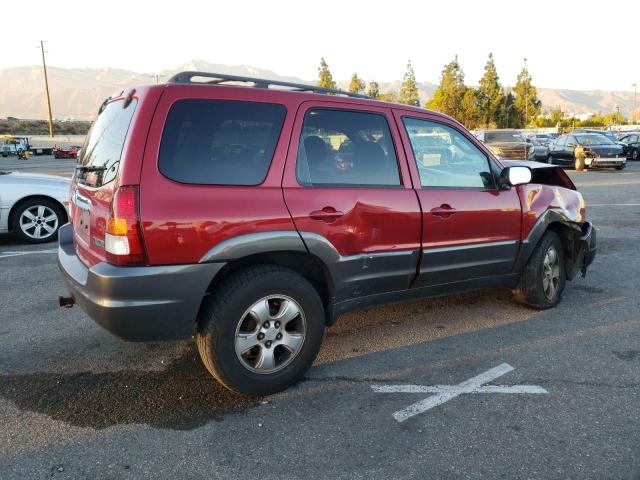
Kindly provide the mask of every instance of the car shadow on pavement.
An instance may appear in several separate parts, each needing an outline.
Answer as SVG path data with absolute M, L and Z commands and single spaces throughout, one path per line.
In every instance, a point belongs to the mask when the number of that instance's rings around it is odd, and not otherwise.
M 195 349 L 191 348 L 181 357 L 175 360 L 163 371 L 130 370 L 100 373 L 84 372 L 70 374 L 50 373 L 0 375 L 0 395 L 13 402 L 19 409 L 45 414 L 53 419 L 77 426 L 101 429 L 120 424 L 141 423 L 157 428 L 180 430 L 189 430 L 197 428 L 213 420 L 218 420 L 229 414 L 243 412 L 259 404 L 261 400 L 238 395 L 228 390 L 212 379 L 200 361 Z

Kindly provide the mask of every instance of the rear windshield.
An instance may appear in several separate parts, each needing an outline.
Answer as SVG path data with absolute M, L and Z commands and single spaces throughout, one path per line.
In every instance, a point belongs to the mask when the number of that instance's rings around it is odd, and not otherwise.
M 264 181 L 280 134 L 286 111 L 284 105 L 241 101 L 186 99 L 173 104 L 166 121 L 161 142 L 158 164 L 161 172 L 167 177 L 178 182 L 196 184 L 239 185 L 258 185 Z
M 93 124 L 82 148 L 78 163 L 87 169 L 81 169 L 78 173 L 78 180 L 87 185 L 97 187 L 109 183 L 116 177 L 126 136 L 138 101 L 134 99 L 123 109 L 123 100 L 114 101 L 108 104 Z

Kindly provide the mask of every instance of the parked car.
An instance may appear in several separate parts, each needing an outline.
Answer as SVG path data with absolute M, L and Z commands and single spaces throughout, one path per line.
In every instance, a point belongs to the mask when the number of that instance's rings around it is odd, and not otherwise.
M 503 163 L 458 122 L 442 114 L 414 107 L 369 100 L 359 95 L 305 85 L 198 72 L 182 72 L 163 85 L 141 86 L 105 101 L 87 137 L 72 185 L 72 224 L 61 227 L 58 262 L 71 296 L 59 298 L 64 307 L 77 303 L 96 322 L 120 338 L 139 341 L 188 338 L 194 334 L 200 355 L 209 372 L 228 388 L 245 394 L 262 395 L 280 391 L 300 379 L 311 365 L 319 349 L 324 330 L 346 311 L 382 304 L 489 287 L 513 288 L 516 299 L 536 309 L 552 308 L 560 301 L 566 281 L 586 270 L 596 254 L 595 231 L 585 217 L 585 202 L 562 168 L 533 162 Z M 225 85 L 228 81 L 254 86 Z
M 543 137 L 539 135 L 531 135 L 526 139 L 534 148 L 534 160 L 542 162 L 548 162 L 549 158 L 549 150 L 548 146 L 550 139 L 547 135 Z
M 558 137 L 554 137 L 553 134 L 542 134 L 536 133 L 538 134 L 532 134 L 527 137 L 528 140 L 535 145 L 539 145 L 548 146 L 551 141 Z
M 535 149 L 533 145 L 527 142 L 523 135 L 518 130 L 508 129 L 500 130 L 479 130 L 474 135 L 489 148 L 496 158 L 507 160 L 535 160 Z
M 66 148 L 59 147 L 55 146 L 52 150 L 53 155 L 55 159 L 62 159 L 69 158 L 76 159 L 78 156 L 78 151 L 81 147 L 77 146 L 73 146 Z
M 23 241 L 30 243 L 41 243 L 56 240 L 59 227 L 68 221 L 68 213 L 67 209 L 69 197 L 70 180 L 62 177 L 47 175 L 10 172 L 0 172 L 0 232 L 10 231 Z
M 623 147 L 623 152 L 628 159 L 636 161 L 640 159 L 640 133 L 635 133 L 635 132 L 626 135 L 620 138 L 619 142 Z
M 550 144 L 549 149 L 550 163 L 565 165 L 576 165 L 576 149 L 581 147 L 584 152 L 584 166 L 588 168 L 597 168 L 610 167 L 620 170 L 624 169 L 626 165 L 626 161 L 622 147 L 605 136 L 600 134 L 584 133 L 580 134 L 573 134 L 563 135 Z

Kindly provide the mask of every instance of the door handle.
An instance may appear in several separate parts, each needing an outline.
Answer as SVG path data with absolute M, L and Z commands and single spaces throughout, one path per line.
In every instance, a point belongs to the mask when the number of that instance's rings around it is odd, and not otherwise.
M 443 204 L 439 207 L 436 207 L 430 210 L 431 213 L 442 218 L 448 218 L 452 215 L 456 213 L 456 210 L 453 208 L 448 204 Z
M 327 223 L 331 223 L 340 217 L 344 215 L 343 212 L 335 210 L 335 208 L 331 207 L 324 207 L 323 209 L 314 211 L 309 214 L 310 218 L 316 220 L 321 220 Z

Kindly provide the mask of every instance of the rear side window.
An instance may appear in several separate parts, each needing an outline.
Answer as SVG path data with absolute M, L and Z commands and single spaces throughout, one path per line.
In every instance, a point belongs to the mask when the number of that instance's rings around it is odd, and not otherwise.
M 395 149 L 387 121 L 385 116 L 381 114 L 329 109 L 312 109 L 307 112 L 304 118 L 297 159 L 296 170 L 299 183 L 303 185 L 368 186 L 397 187 L 401 185 Z
M 178 182 L 193 184 L 238 185 L 258 185 L 264 181 L 272 159 L 286 113 L 285 106 L 276 104 L 222 100 L 185 99 L 175 102 L 169 112 L 164 128 L 160 149 L 158 164 L 163 175 Z
M 109 103 L 94 122 L 83 145 L 78 163 L 85 168 L 80 170 L 78 174 L 78 181 L 89 186 L 98 187 L 111 182 L 116 177 L 126 136 L 138 101 L 134 99 L 123 109 L 123 99 Z

